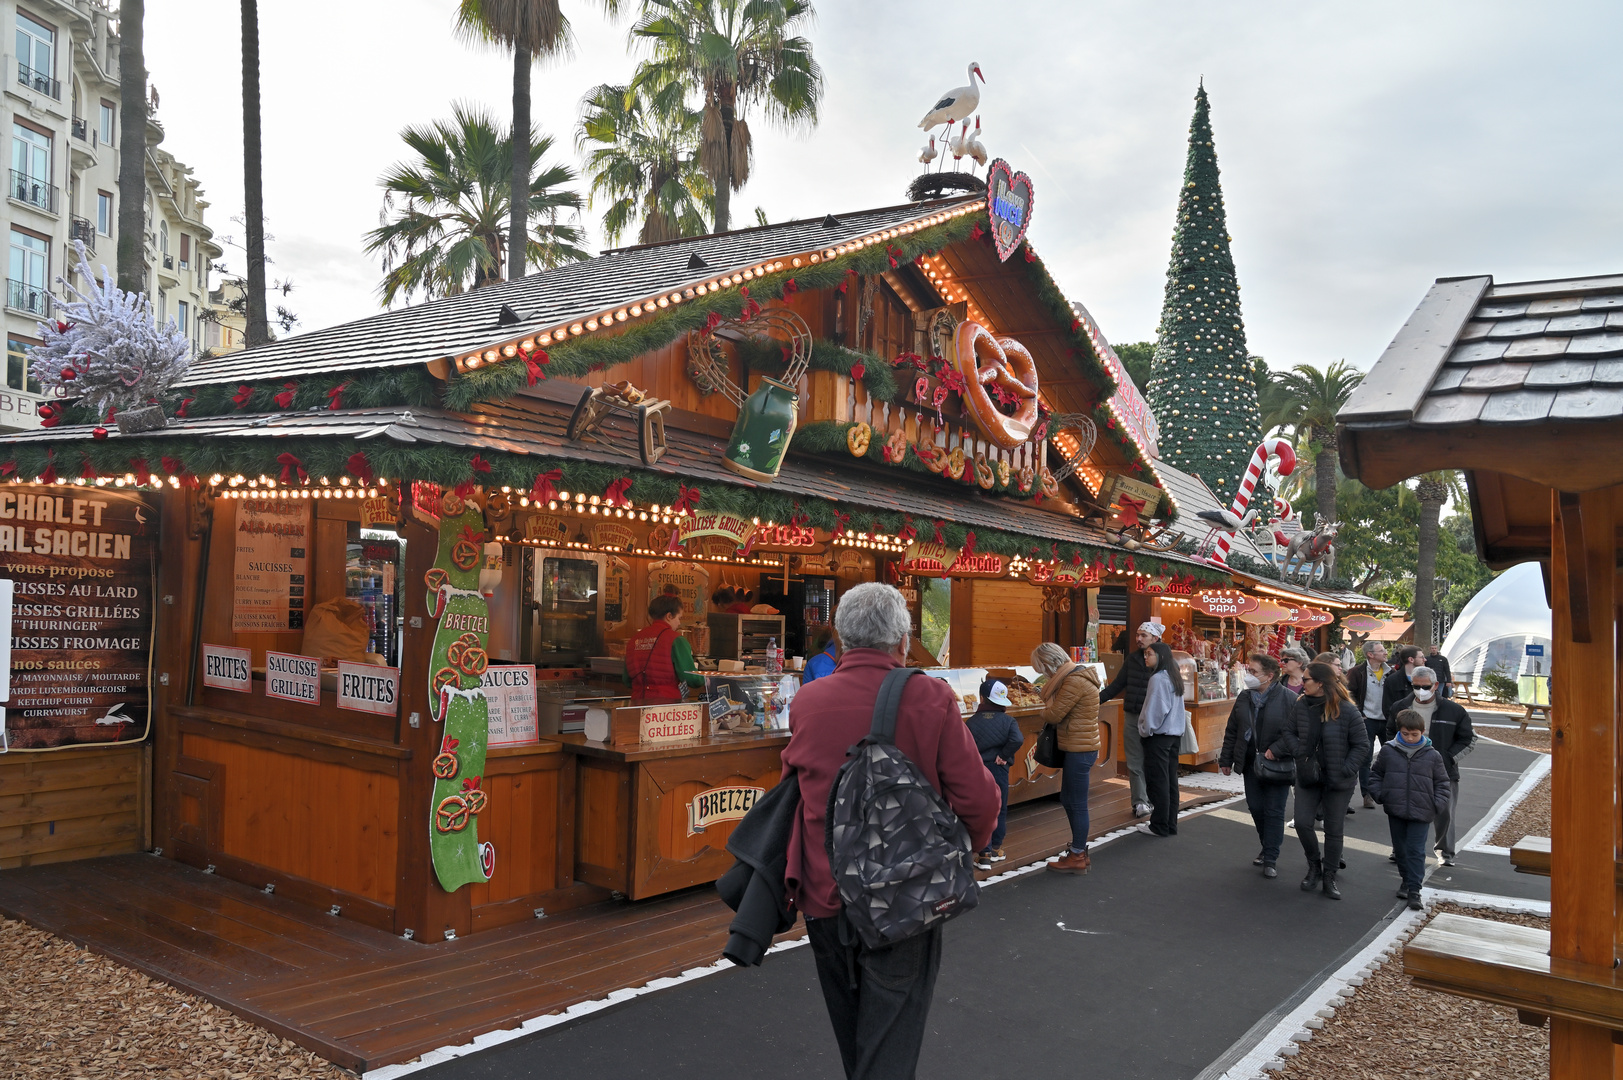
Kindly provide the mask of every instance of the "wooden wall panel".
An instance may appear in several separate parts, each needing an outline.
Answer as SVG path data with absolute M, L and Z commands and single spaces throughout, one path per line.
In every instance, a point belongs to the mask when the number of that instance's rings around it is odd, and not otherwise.
M 493 843 L 497 859 L 489 882 L 470 886 L 470 904 L 475 908 L 548 891 L 558 887 L 559 768 L 543 770 L 504 775 L 487 774 L 482 782 L 488 796 L 488 806 L 480 816 L 481 839 Z M 573 769 L 573 759 L 564 758 L 564 764 Z
M 578 761 L 576 825 L 576 862 L 574 877 L 583 882 L 623 892 L 629 891 L 628 850 L 630 846 L 631 772 L 617 763 L 579 757 Z
M 1022 581 L 986 580 L 954 580 L 954 629 L 957 629 L 960 589 L 969 594 L 974 624 L 968 657 L 960 656 L 955 633 L 951 659 L 955 666 L 1019 666 L 1029 664 L 1031 651 L 1044 640 L 1045 626 L 1041 589 Z
M 0 869 L 142 850 L 145 846 L 147 791 L 150 780 L 149 750 L 143 743 L 109 748 L 0 755 Z
M 275 751 L 188 733 L 183 736 L 182 756 L 218 765 L 215 782 L 220 818 L 219 853 L 391 905 L 395 902 L 399 782 L 388 774 L 287 755 Z

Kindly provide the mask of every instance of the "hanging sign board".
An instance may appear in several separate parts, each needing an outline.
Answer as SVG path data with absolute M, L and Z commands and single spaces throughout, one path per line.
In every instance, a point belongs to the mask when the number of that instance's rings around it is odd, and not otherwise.
M 1362 633 L 1372 633 L 1382 629 L 1388 624 L 1383 620 L 1367 614 L 1355 614 L 1342 619 L 1343 628 L 1350 631 Z
M 1164 577 L 1134 577 L 1134 591 L 1139 594 L 1154 595 L 1193 596 L 1195 587 L 1191 584 Z
M 1232 618 L 1257 610 L 1260 605 L 1257 599 L 1247 595 L 1216 592 L 1204 592 L 1195 595 L 1191 601 L 1191 609 L 1205 614 L 1221 618 Z
M 204 686 L 244 693 L 251 692 L 252 675 L 251 668 L 251 653 L 249 649 L 203 643 L 202 647 L 203 667 L 203 682 Z
M 92 488 L 7 485 L 0 493 L 0 575 L 10 582 L 8 645 L 9 700 L 0 746 L 24 750 L 144 739 L 149 715 L 148 669 L 152 638 L 154 539 L 148 528 L 157 518 L 141 497 Z
M 638 546 L 639 539 L 637 534 L 631 527 L 615 522 L 598 522 L 591 525 L 588 530 L 588 536 L 592 546 L 601 550 L 611 550 L 628 551 Z
M 363 498 L 360 502 L 360 525 L 362 529 L 394 528 L 397 521 L 397 509 L 393 498 L 388 493 L 376 496 Z
M 1302 607 L 1296 609 L 1292 623 L 1295 627 L 1306 630 L 1312 630 L 1329 625 L 1335 621 L 1335 616 L 1329 612 L 1311 607 Z
M 1105 572 L 1102 568 L 1089 564 L 1078 565 L 1077 564 L 1055 565 L 1049 584 L 1056 586 L 1075 588 L 1088 585 L 1097 585 L 1102 583 Z
M 1239 616 L 1240 621 L 1252 625 L 1264 625 L 1288 622 L 1292 616 L 1291 610 L 1279 604 L 1266 600 L 1261 600 L 1255 610 L 1244 613 Z
M 690 624 L 701 624 L 705 622 L 705 614 L 710 592 L 708 571 L 697 564 L 663 560 L 649 564 L 647 575 L 649 603 L 657 596 L 665 594 L 678 596 L 684 605 L 683 622 Z M 645 612 L 631 613 L 638 622 L 647 617 Z
M 399 695 L 399 669 L 340 660 L 338 664 L 338 707 L 378 715 L 393 716 L 397 714 Z
M 568 522 L 564 518 L 548 515 L 536 514 L 528 517 L 525 522 L 524 529 L 525 538 L 551 543 L 560 543 L 569 539 L 570 531 Z
M 764 525 L 757 528 L 754 550 L 780 552 L 806 552 L 819 548 L 821 543 L 814 528 L 808 525 L 793 525 L 775 524 L 770 526 Z
M 903 554 L 901 568 L 903 573 L 923 577 L 945 577 L 960 557 L 961 548 L 951 548 L 939 543 L 915 540 L 909 543 Z
M 498 665 L 487 668 L 480 681 L 489 705 L 488 747 L 494 747 L 533 744 L 539 741 L 535 666 L 525 665 Z
M 987 168 L 987 209 L 995 247 L 1000 261 L 1006 261 L 1023 240 L 1029 227 L 1034 201 L 1033 185 L 1029 175 L 1016 171 L 1002 158 L 994 160 Z
M 688 805 L 688 824 L 687 835 L 692 836 L 704 832 L 707 827 L 721 822 L 741 820 L 765 792 L 764 788 L 749 786 L 731 786 L 707 789 L 693 796 Z
M 320 703 L 320 658 L 270 651 L 266 651 L 266 697 L 314 705 Z
M 960 553 L 950 566 L 946 574 L 951 577 L 973 577 L 1000 578 L 1006 576 L 1008 563 L 1004 556 L 990 553 Z
M 694 511 L 680 519 L 676 527 L 675 544 L 682 545 L 693 539 L 705 537 L 719 537 L 731 543 L 733 548 L 747 550 L 756 528 L 752 520 L 719 511 Z
M 307 552 L 311 539 L 311 500 L 269 498 L 244 500 L 237 503 L 232 630 L 238 633 L 272 633 L 295 632 L 303 630 L 307 595 Z
M 1126 518 L 1129 510 L 1140 519 L 1152 518 L 1159 510 L 1163 492 L 1156 486 L 1115 473 L 1108 473 L 1102 485 L 1099 495 L 1100 502 L 1118 507 Z M 1122 504 L 1123 495 L 1134 501 L 1130 504 Z

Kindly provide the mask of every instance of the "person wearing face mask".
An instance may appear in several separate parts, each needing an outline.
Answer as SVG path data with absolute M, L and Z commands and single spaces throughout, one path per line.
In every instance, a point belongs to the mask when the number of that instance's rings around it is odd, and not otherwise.
M 1455 866 L 1457 836 L 1456 825 L 1460 780 L 1459 759 L 1470 749 L 1476 738 L 1469 714 L 1463 706 L 1437 695 L 1438 677 L 1430 667 L 1420 666 L 1410 672 L 1411 693 L 1396 703 L 1393 721 L 1388 724 L 1386 737 L 1389 741 L 1397 735 L 1396 713 L 1409 708 L 1419 713 L 1426 723 L 1425 733 L 1442 756 L 1448 773 L 1450 788 L 1447 808 L 1434 819 L 1435 845 L 1444 866 Z
M 1229 716 L 1218 764 L 1225 777 L 1238 768 L 1242 774 L 1247 805 L 1260 838 L 1261 849 L 1252 864 L 1261 867 L 1264 878 L 1277 878 L 1276 865 L 1284 835 L 1285 809 L 1292 786 L 1285 769 L 1259 765 L 1259 761 L 1289 763 L 1295 695 L 1279 682 L 1280 664 L 1268 653 L 1257 651 L 1249 655 L 1244 679 L 1247 689 L 1238 696 Z

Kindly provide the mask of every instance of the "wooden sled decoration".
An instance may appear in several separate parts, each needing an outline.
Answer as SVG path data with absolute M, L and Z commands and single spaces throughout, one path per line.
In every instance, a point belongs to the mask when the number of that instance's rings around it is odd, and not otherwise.
M 662 458 L 667 451 L 664 415 L 671 407 L 671 401 L 650 397 L 627 381 L 589 388 L 578 403 L 570 419 L 567 434 L 572 441 L 592 441 L 629 455 L 629 451 L 601 434 L 602 425 L 611 413 L 620 413 L 635 419 L 638 429 L 638 455 L 643 465 L 652 465 Z

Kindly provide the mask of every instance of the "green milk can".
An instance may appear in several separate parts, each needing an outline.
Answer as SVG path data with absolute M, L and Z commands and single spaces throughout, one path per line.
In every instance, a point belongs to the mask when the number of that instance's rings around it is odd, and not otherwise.
M 724 465 L 735 473 L 761 482 L 770 482 L 776 479 L 797 424 L 798 396 L 793 386 L 764 376 L 758 386 L 744 402 L 723 459 Z

